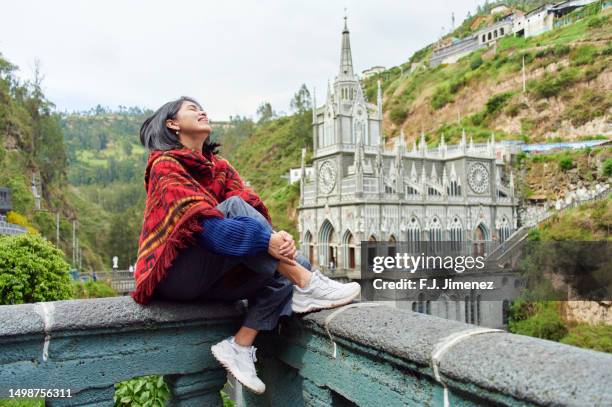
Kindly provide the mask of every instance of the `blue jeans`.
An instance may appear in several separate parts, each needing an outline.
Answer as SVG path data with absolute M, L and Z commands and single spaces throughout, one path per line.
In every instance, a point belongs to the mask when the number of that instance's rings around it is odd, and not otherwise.
M 207 250 L 198 243 L 181 251 L 168 270 L 164 279 L 158 283 L 154 295 L 159 298 L 176 301 L 190 301 L 198 299 L 225 300 L 232 301 L 247 299 L 249 304 L 243 325 L 256 330 L 271 330 L 276 326 L 280 317 L 290 315 L 293 284 L 277 271 L 279 260 L 264 252 L 252 256 L 238 257 L 218 255 Z M 232 197 L 215 206 L 227 217 L 249 216 L 258 220 L 267 228 L 271 230 L 269 223 L 259 212 L 239 197 Z M 311 265 L 304 256 L 298 254 L 296 261 L 310 271 Z

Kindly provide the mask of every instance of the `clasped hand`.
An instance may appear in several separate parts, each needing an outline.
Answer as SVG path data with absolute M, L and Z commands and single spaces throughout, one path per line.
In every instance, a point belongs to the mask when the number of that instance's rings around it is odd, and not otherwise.
M 294 239 L 288 232 L 282 230 L 277 232 L 272 232 L 269 242 L 268 253 L 272 256 L 287 264 L 293 265 L 297 264 L 295 260 L 297 250 L 296 249 Z

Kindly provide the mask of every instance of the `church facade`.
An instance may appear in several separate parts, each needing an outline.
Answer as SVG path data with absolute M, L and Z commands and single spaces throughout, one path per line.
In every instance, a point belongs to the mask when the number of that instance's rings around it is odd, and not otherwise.
M 508 172 L 493 137 L 486 143 L 476 145 L 463 133 L 459 145 L 447 145 L 442 139 L 437 147 L 428 147 L 423 133 L 418 141 L 407 147 L 403 131 L 391 149 L 384 148 L 382 129 L 382 93 L 379 82 L 376 104 L 366 101 L 358 77 L 354 74 L 348 26 L 344 21 L 339 72 L 332 85 L 328 85 L 326 100 L 322 106 L 313 105 L 313 171 L 308 177 L 305 170 L 305 149 L 302 153 L 301 191 L 298 226 L 302 251 L 314 265 L 333 277 L 343 279 L 360 279 L 361 241 L 395 242 L 454 241 L 480 246 L 494 242 L 503 242 L 517 227 L 516 201 L 512 173 Z

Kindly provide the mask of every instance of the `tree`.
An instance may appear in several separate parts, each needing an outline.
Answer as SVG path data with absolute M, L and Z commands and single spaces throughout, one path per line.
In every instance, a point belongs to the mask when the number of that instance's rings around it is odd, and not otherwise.
M 311 100 L 310 93 L 308 89 L 304 83 L 300 88 L 295 94 L 290 104 L 291 109 L 295 110 L 299 113 L 303 113 L 311 108 Z
M 127 140 L 123 140 L 122 143 L 122 149 L 125 155 L 129 157 L 130 155 L 131 157 L 133 147 L 131 143 Z
M 258 109 L 257 108 L 258 124 L 260 124 L 265 123 L 274 118 L 276 115 L 272 108 L 271 104 L 268 102 L 262 102 Z
M 0 236 L 0 304 L 17 304 L 70 299 L 72 295 L 72 288 L 68 264 L 64 259 L 64 253 L 51 243 L 39 235 L 31 234 L 24 234 L 15 236 Z

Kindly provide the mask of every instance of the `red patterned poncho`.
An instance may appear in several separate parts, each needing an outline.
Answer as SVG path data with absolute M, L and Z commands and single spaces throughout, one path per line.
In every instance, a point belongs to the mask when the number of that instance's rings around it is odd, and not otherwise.
M 253 190 L 245 186 L 235 169 L 224 159 L 211 153 L 202 153 L 186 148 L 163 151 L 155 150 L 150 153 L 145 174 L 144 183 L 147 193 L 142 230 L 139 241 L 138 254 L 135 272 L 135 290 L 130 294 L 137 303 L 144 304 L 148 303 L 158 282 L 162 280 L 180 250 L 196 242 L 194 234 L 202 231 L 202 217 L 224 217 L 214 206 L 233 196 L 238 196 L 250 204 L 271 222 L 267 208 Z

